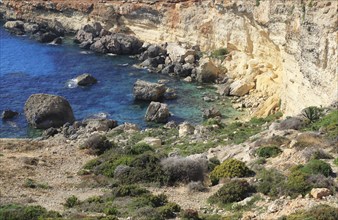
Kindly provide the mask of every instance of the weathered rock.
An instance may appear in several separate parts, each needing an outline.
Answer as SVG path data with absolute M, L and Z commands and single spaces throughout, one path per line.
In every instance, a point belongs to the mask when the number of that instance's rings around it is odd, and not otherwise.
M 134 85 L 133 92 L 134 96 L 136 100 L 155 101 L 157 101 L 162 98 L 166 90 L 165 85 L 156 83 L 153 83 L 141 80 L 137 80 Z
M 162 69 L 161 73 L 164 74 L 169 75 L 170 73 L 174 73 L 174 71 L 175 65 L 171 64 L 169 64 L 169 65 Z
M 84 123 L 86 125 L 86 129 L 90 131 L 105 131 L 103 132 L 109 131 L 109 130 L 114 128 L 117 127 L 117 121 L 108 119 L 104 119 L 100 118 L 102 119 L 88 119 L 83 121 L 83 125 Z
M 90 74 L 88 74 L 86 73 L 76 77 L 76 81 L 79 86 L 89 86 L 94 84 L 97 83 L 97 79 L 95 78 Z
M 28 23 L 24 23 L 24 31 L 31 34 L 34 34 L 39 31 L 40 28 L 38 24 Z
M 198 68 L 197 69 L 197 78 L 196 76 L 197 81 L 202 82 L 208 83 L 213 82 L 215 81 L 220 73 L 220 71 L 210 59 L 206 58 L 200 60 L 200 64 Z
M 91 136 L 86 140 L 84 142 L 81 146 L 82 149 L 88 149 L 88 153 L 91 154 L 99 155 L 103 153 L 112 147 L 112 144 L 108 141 L 106 137 L 102 135 L 95 134 Z
M 246 82 L 243 80 L 239 80 L 234 82 L 230 85 L 230 92 L 229 94 L 233 96 L 243 96 L 249 93 L 249 91 L 255 87 L 255 83 L 253 82 Z
M 166 48 L 167 49 L 167 53 L 169 56 L 172 62 L 177 63 L 183 63 L 185 58 L 190 55 L 195 55 L 196 53 L 197 52 L 193 49 L 187 49 L 186 47 L 176 43 L 169 43 Z
M 219 95 L 224 96 L 228 96 L 230 93 L 230 84 L 226 83 L 224 84 L 222 84 L 216 85 L 217 91 L 216 91 Z
M 52 137 L 53 136 L 57 134 L 58 132 L 59 131 L 55 128 L 52 127 L 47 129 L 43 132 L 42 136 L 46 138 Z
M 4 25 L 5 28 L 9 30 L 9 32 L 14 33 L 12 34 L 23 35 L 25 33 L 24 28 L 24 22 L 22 21 L 16 20 L 18 21 L 7 21 Z
M 203 118 L 209 119 L 210 118 L 221 117 L 222 115 L 220 111 L 214 107 L 208 109 L 205 109 L 203 112 Z
M 25 103 L 24 112 L 27 120 L 33 127 L 37 128 L 46 129 L 52 127 L 59 127 L 68 122 L 71 123 L 75 120 L 72 109 L 69 103 L 65 98 L 58 96 L 46 94 L 32 94 Z
M 165 123 L 167 122 L 169 117 L 170 117 L 169 109 L 167 104 L 165 104 L 158 102 L 151 102 L 147 109 L 145 117 L 146 122 L 147 121 L 151 121 L 159 123 Z
M 326 188 L 313 188 L 310 193 L 312 197 L 318 199 L 323 199 L 321 198 L 326 197 L 332 194 L 330 190 Z
M 39 42 L 44 43 L 49 43 L 51 42 L 58 37 L 55 33 L 51 32 L 44 32 L 38 31 L 37 33 L 33 35 L 33 38 Z
M 107 35 L 101 38 L 91 45 L 90 49 L 96 52 L 103 53 L 111 53 L 121 55 L 131 55 L 139 53 L 142 46 L 142 42 L 138 39 L 136 37 L 124 34 L 118 33 L 119 34 L 115 34 Z
M 10 110 L 4 110 L 2 113 L 1 118 L 4 120 L 12 119 L 13 118 L 19 114 L 18 112 Z
M 145 143 L 152 147 L 161 147 L 162 143 L 161 139 L 152 137 L 147 137 L 145 138 L 139 142 L 141 143 Z
M 166 50 L 161 47 L 157 45 L 150 45 L 147 50 L 147 53 L 149 58 L 153 58 L 161 55 L 165 55 L 166 54 Z
M 297 117 L 289 117 L 291 118 L 287 118 L 280 122 L 281 123 L 277 126 L 277 130 L 284 130 L 291 129 L 298 130 L 302 128 L 304 126 L 305 122 L 306 121 L 301 118 Z
M 190 123 L 186 122 L 183 122 L 183 123 L 179 125 L 179 137 L 183 137 L 193 134 L 195 129 L 194 126 L 193 127 Z
M 195 56 L 191 54 L 192 55 L 188 55 L 184 60 L 186 63 L 191 64 L 195 63 Z

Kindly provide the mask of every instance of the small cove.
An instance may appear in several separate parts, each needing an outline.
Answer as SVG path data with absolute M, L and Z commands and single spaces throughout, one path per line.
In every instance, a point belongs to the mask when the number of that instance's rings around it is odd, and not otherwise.
M 111 56 L 93 53 L 80 49 L 68 39 L 63 45 L 58 46 L 38 43 L 24 36 L 13 36 L 1 27 L 0 32 L 0 111 L 7 109 L 18 111 L 21 115 L 10 121 L 0 121 L 0 138 L 9 137 L 30 137 L 35 135 L 36 131 L 27 125 L 23 112 L 24 103 L 31 94 L 38 93 L 45 93 L 63 96 L 70 102 L 77 120 L 81 120 L 104 112 L 109 118 L 117 120 L 119 124 L 124 122 L 137 123 L 140 127 L 153 126 L 146 123 L 143 119 L 148 103 L 142 102 L 135 102 L 132 94 L 133 84 L 138 79 L 154 82 L 161 80 L 168 80 L 167 86 L 175 89 L 179 98 L 175 100 L 165 100 L 173 114 L 171 119 L 178 122 L 187 121 L 194 123 L 199 123 L 203 121 L 202 114 L 203 109 L 214 105 L 214 103 L 202 101 L 205 95 L 213 95 L 214 90 L 206 87 L 199 87 L 195 84 L 185 83 L 178 79 L 174 79 L 165 75 L 150 73 L 146 70 L 132 67 L 138 60 L 125 56 Z M 90 73 L 99 81 L 96 85 L 84 88 L 82 87 L 70 88 L 68 84 L 69 80 L 83 73 Z M 231 107 L 230 101 L 223 105 L 222 113 L 228 118 L 238 115 Z

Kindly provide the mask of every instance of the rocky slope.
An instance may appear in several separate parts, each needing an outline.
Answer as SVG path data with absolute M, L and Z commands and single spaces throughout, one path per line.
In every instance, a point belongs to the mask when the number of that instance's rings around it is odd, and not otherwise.
M 192 45 L 200 45 L 202 51 L 211 51 L 221 48 L 227 48 L 231 53 L 223 60 L 215 61 L 225 74 L 243 82 L 244 85 L 256 85 L 245 100 L 259 106 L 254 109 L 255 115 L 266 115 L 280 109 L 287 115 L 293 115 L 299 113 L 305 106 L 318 105 L 326 106 L 337 100 L 338 77 L 336 72 L 337 54 L 337 2 L 325 0 L 253 0 L 243 1 L 235 0 L 217 1 L 180 0 L 164 1 L 160 0 L 122 1 L 115 0 L 97 1 L 90 0 L 76 1 L 54 0 L 49 1 L 35 0 L 31 1 L 5 0 L 1 6 L 1 10 L 4 17 L 39 22 L 45 21 L 50 22 L 57 20 L 68 30 L 76 31 L 86 24 L 100 21 L 109 30 L 133 34 L 145 42 L 157 43 L 170 42 L 180 42 Z

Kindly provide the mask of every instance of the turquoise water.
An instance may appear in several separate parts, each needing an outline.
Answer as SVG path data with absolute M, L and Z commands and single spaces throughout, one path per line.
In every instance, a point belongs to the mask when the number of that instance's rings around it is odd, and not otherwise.
M 141 79 L 154 82 L 161 79 L 170 79 L 168 86 L 176 89 L 178 94 L 178 100 L 165 101 L 173 114 L 171 119 L 179 122 L 185 120 L 195 123 L 202 122 L 202 114 L 201 110 L 209 105 L 202 101 L 203 94 L 211 92 L 207 89 L 197 89 L 196 85 L 186 83 L 157 74 L 149 73 L 145 70 L 131 67 L 137 61 L 126 56 L 110 56 L 91 53 L 80 49 L 70 42 L 58 46 L 38 43 L 28 38 L 11 35 L 0 27 L 0 110 L 11 109 L 21 113 L 18 117 L 10 121 L 0 121 L 0 137 L 28 137 L 35 133 L 27 124 L 23 112 L 24 103 L 31 94 L 40 93 L 56 94 L 64 97 L 70 102 L 77 120 L 81 120 L 99 113 L 106 113 L 109 118 L 116 120 L 120 123 L 127 122 L 135 123 L 143 127 L 147 126 L 143 119 L 148 103 L 144 102 L 135 102 L 132 93 L 133 84 L 137 79 Z M 96 85 L 86 88 L 79 87 L 71 88 L 67 85 L 69 80 L 83 73 L 90 73 L 99 81 Z

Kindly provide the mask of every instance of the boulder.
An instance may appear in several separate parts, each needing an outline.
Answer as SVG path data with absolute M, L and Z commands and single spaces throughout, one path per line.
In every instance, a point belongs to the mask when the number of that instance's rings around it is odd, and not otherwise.
M 170 117 L 169 109 L 167 104 L 165 104 L 158 102 L 151 102 L 148 107 L 145 116 L 145 120 L 159 123 L 165 123 L 167 122 L 169 117 Z
M 183 122 L 183 123 L 179 125 L 179 137 L 183 137 L 193 134 L 195 129 L 194 126 L 193 127 L 190 123 L 186 122 Z
M 121 55 L 133 55 L 139 53 L 142 46 L 142 42 L 138 39 L 136 37 L 124 34 L 119 33 L 117 34 L 113 34 L 104 36 L 96 41 L 95 43 L 91 45 L 90 49 L 96 52 L 103 53 L 111 53 Z
M 1 117 L 4 121 L 5 120 L 11 119 L 18 115 L 20 113 L 10 110 L 4 110 L 1 115 Z
M 81 146 L 82 149 L 88 149 L 88 153 L 91 154 L 99 155 L 103 153 L 112 147 L 112 145 L 107 139 L 105 136 L 97 134 L 95 134 L 91 136 L 86 140 L 84 142 Z
M 171 88 L 167 88 L 165 92 L 164 97 L 165 99 L 170 100 L 177 99 L 177 95 L 175 90 Z
M 25 23 L 24 26 L 24 31 L 31 34 L 34 34 L 39 31 L 40 28 L 38 24 L 29 23 Z
M 175 63 L 183 63 L 185 58 L 190 55 L 195 55 L 196 53 L 197 52 L 193 49 L 187 49 L 186 47 L 176 43 L 168 43 L 167 48 L 166 46 L 167 54 L 168 54 L 171 61 Z
M 279 130 L 284 130 L 291 129 L 298 130 L 302 128 L 305 124 L 306 123 L 305 120 L 299 117 L 289 117 L 291 118 L 287 118 L 280 122 L 276 129 Z
M 165 55 L 166 54 L 166 50 L 161 47 L 157 45 L 150 45 L 147 50 L 148 51 L 146 51 L 149 58 L 153 58 L 161 55 Z
M 39 42 L 44 43 L 49 43 L 51 42 L 58 37 L 55 33 L 51 32 L 45 32 L 39 31 L 33 35 L 33 38 Z
M 153 83 L 141 80 L 137 80 L 134 85 L 133 92 L 134 96 L 136 100 L 155 101 L 157 101 L 162 98 L 166 90 L 166 89 L 165 85 L 156 83 Z
M 144 139 L 139 142 L 141 143 L 143 143 L 147 144 L 152 147 L 161 147 L 162 143 L 161 139 L 152 137 L 148 137 L 144 138 Z
M 52 127 L 60 127 L 68 122 L 73 123 L 75 119 L 73 113 L 72 109 L 68 101 L 64 98 L 59 96 L 46 94 L 32 94 L 28 99 L 25 104 L 24 108 L 24 112 L 27 120 L 29 124 L 30 124 L 35 128 L 46 129 Z
M 228 96 L 230 93 L 230 84 L 226 83 L 222 84 L 216 85 L 217 91 L 216 91 L 219 95 L 224 96 Z
M 19 35 L 23 35 L 25 33 L 24 28 L 24 22 L 22 21 L 16 20 L 18 21 L 7 21 L 4 25 L 4 27 L 10 31 L 11 33 Z
M 321 198 L 326 197 L 332 194 L 330 190 L 326 188 L 313 188 L 310 193 L 312 197 L 318 199 L 323 199 Z
M 243 80 L 239 80 L 234 82 L 230 85 L 230 92 L 229 94 L 233 96 L 243 96 L 249 93 L 249 91 L 255 87 L 255 83 L 253 82 L 247 82 Z
M 161 73 L 164 74 L 169 75 L 170 73 L 174 73 L 175 65 L 173 64 L 169 64 L 169 65 L 162 69 Z
M 104 119 L 100 118 L 102 119 L 88 119 L 83 121 L 83 124 L 86 125 L 86 129 L 90 131 L 105 131 L 103 132 L 109 131 L 109 130 L 114 128 L 117 127 L 117 121 L 108 119 Z
M 84 73 L 86 74 L 83 74 L 79 76 L 77 76 L 75 80 L 76 80 L 77 84 L 80 86 L 89 86 L 94 84 L 97 83 L 97 79 L 95 78 L 90 74 Z
M 191 64 L 195 63 L 195 56 L 191 54 L 192 55 L 187 55 L 189 56 L 185 57 L 184 62 L 185 60 L 185 63 Z
M 214 107 L 210 107 L 212 108 L 206 109 L 203 111 L 203 118 L 209 119 L 210 118 L 221 117 L 222 115 L 220 111 Z
M 206 58 L 200 60 L 200 63 L 197 69 L 197 74 L 196 78 L 198 82 L 209 83 L 213 82 L 217 79 L 219 74 L 220 74 L 220 69 L 215 66 L 215 65 L 210 59 Z

